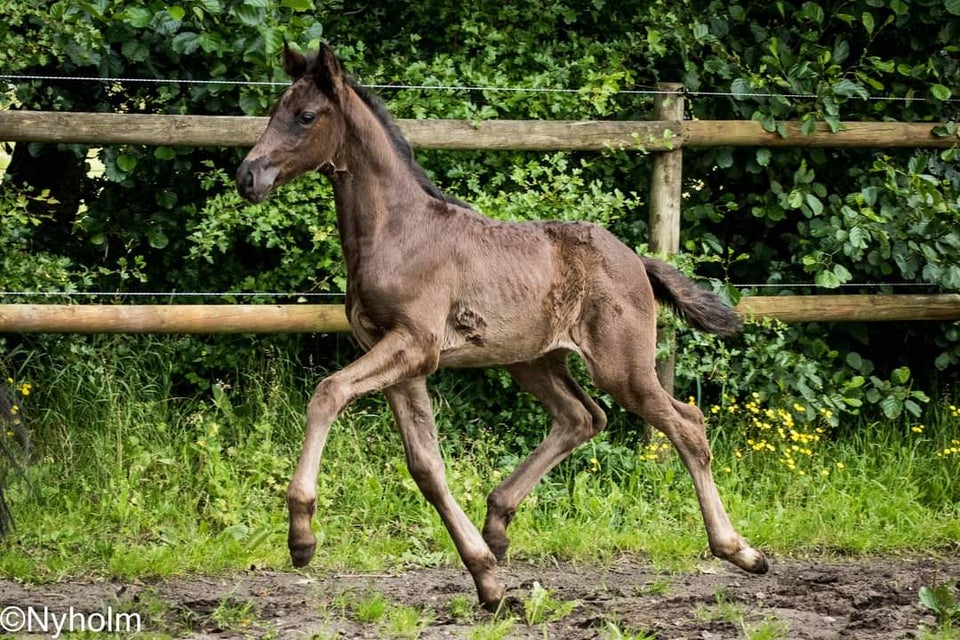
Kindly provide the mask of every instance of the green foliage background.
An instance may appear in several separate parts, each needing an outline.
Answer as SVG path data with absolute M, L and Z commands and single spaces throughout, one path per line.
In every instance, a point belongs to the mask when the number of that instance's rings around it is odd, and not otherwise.
M 353 74 L 364 83 L 439 86 L 556 88 L 572 92 L 382 89 L 394 116 L 422 118 L 640 119 L 649 117 L 650 96 L 623 91 L 679 80 L 690 93 L 688 117 L 704 119 L 755 119 L 774 132 L 788 119 L 839 127 L 842 119 L 941 122 L 940 135 L 956 136 L 960 85 L 960 6 L 955 0 L 735 3 L 682 0 L 678 2 L 396 2 L 387 4 L 296 0 L 204 0 L 143 2 L 11 0 L 4 5 L 0 31 L 2 73 L 164 79 L 157 83 L 34 80 L 9 82 L 2 98 L 4 108 L 207 114 L 264 114 L 281 89 L 242 81 L 284 81 L 277 56 L 284 39 L 308 48 L 329 40 Z M 341 292 L 343 281 L 329 186 L 321 180 L 300 180 L 264 205 L 248 206 L 235 195 L 231 179 L 242 152 L 218 149 L 17 145 L 3 185 L 0 290 L 113 291 Z M 951 150 L 745 149 L 685 150 L 682 265 L 734 300 L 743 293 L 807 293 L 851 284 L 872 291 L 960 292 L 960 156 Z M 708 401 L 760 392 L 784 405 L 799 399 L 834 417 L 852 413 L 919 419 L 926 392 L 952 391 L 960 360 L 960 331 L 956 323 L 753 326 L 738 339 L 722 342 L 685 332 L 680 335 L 680 393 Z M 641 251 L 645 244 L 650 159 L 642 154 L 606 153 L 433 152 L 417 156 L 441 187 L 494 216 L 513 219 L 582 219 L 604 224 Z M 288 338 L 182 338 L 174 367 L 186 391 L 238 373 L 267 344 L 294 351 L 303 362 L 333 368 L 356 353 L 346 338 L 319 338 L 312 347 Z M 468 374 L 480 397 L 502 400 L 487 419 L 504 421 L 521 407 L 496 374 Z M 7 347 L 63 348 L 67 341 L 32 336 L 6 340 Z

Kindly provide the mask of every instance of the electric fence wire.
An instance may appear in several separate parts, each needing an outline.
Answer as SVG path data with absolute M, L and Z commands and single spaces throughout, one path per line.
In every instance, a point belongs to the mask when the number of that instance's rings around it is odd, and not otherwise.
M 290 82 L 268 81 L 199 79 L 177 79 L 49 75 L 11 74 L 0 74 L 0 80 L 12 83 L 22 83 L 34 81 L 51 82 L 94 82 L 106 84 L 174 84 L 251 87 L 286 87 Z M 496 86 L 408 84 L 394 83 L 372 83 L 359 86 L 374 90 L 395 90 L 487 92 L 558 94 L 591 94 L 591 88 L 510 87 Z M 716 91 L 683 90 L 684 95 L 695 97 L 730 97 L 738 99 L 781 98 L 790 99 L 818 99 L 818 94 L 800 93 L 734 92 Z M 935 101 L 953 103 L 960 103 L 960 99 L 952 98 L 942 100 L 920 96 L 854 96 L 850 98 L 871 101 L 893 101 L 920 102 Z M 620 89 L 610 93 L 616 95 L 668 95 L 675 92 L 659 89 Z

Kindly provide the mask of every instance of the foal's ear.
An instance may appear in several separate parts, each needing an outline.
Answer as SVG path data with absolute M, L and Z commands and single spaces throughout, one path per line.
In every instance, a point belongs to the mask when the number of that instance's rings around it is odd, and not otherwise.
M 286 41 L 284 41 L 282 58 L 284 69 L 288 76 L 294 79 L 298 79 L 306 72 L 307 66 L 307 60 L 305 56 L 292 49 Z
M 322 43 L 318 52 L 314 69 L 314 75 L 316 83 L 319 89 L 331 97 L 336 97 L 339 93 L 343 85 L 344 79 L 344 72 L 342 67 L 333 50 L 329 45 Z

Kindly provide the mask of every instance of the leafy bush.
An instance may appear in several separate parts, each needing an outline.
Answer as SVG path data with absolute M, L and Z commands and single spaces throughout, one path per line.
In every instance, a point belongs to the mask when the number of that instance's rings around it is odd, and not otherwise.
M 938 122 L 937 135 L 958 136 L 953 88 L 959 85 L 957 3 L 857 0 L 834 9 L 816 1 L 742 5 L 700 0 L 582 4 L 521 2 L 464 6 L 447 0 L 358 7 L 354 12 L 305 0 L 205 0 L 199 3 L 33 2 L 15 0 L 6 8 L 0 62 L 6 72 L 169 79 L 165 82 L 18 82 L 0 98 L 4 107 L 162 113 L 264 114 L 280 89 L 231 81 L 284 81 L 277 56 L 284 39 L 313 48 L 322 38 L 333 42 L 346 65 L 364 83 L 460 87 L 446 90 L 382 89 L 397 118 L 647 118 L 650 96 L 626 91 L 681 79 L 691 95 L 686 108 L 695 119 L 756 119 L 769 131 L 782 131 L 786 119 L 839 128 L 843 119 Z M 241 204 L 230 181 L 241 152 L 218 149 L 17 145 L 5 183 L 14 215 L 2 226 L 3 288 L 31 290 L 337 292 L 344 286 L 328 187 L 322 180 L 298 182 L 262 206 Z M 689 264 L 732 299 L 774 285 L 785 293 L 852 287 L 938 291 L 960 291 L 960 158 L 955 150 L 717 149 L 685 150 L 682 244 Z M 786 328 L 761 326 L 726 344 L 684 334 L 679 386 L 683 393 L 715 399 L 759 393 L 788 407 L 795 399 L 818 411 L 912 417 L 923 403 L 919 390 L 952 383 L 960 362 L 960 330 L 953 324 L 811 325 Z M 644 195 L 649 189 L 649 158 L 637 153 L 429 152 L 417 156 L 440 185 L 497 217 L 583 219 L 608 226 L 629 244 L 642 247 L 646 233 Z M 213 371 L 232 372 L 254 344 L 248 338 L 186 339 L 176 369 L 194 384 L 208 385 Z M 531 87 L 529 93 L 469 87 Z

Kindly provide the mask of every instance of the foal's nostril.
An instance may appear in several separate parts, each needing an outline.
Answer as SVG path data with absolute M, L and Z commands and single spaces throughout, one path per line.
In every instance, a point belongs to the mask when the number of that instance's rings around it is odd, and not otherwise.
M 237 189 L 241 196 L 252 202 L 259 202 L 265 199 L 276 184 L 280 169 L 271 165 L 269 157 L 261 156 L 251 160 L 244 160 L 238 169 L 236 179 Z
M 238 169 L 236 180 L 237 187 L 240 194 L 246 197 L 250 196 L 254 190 L 256 181 L 255 174 L 250 162 L 244 161 Z

